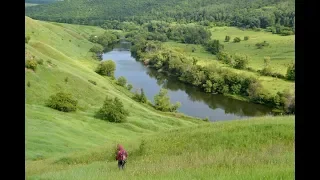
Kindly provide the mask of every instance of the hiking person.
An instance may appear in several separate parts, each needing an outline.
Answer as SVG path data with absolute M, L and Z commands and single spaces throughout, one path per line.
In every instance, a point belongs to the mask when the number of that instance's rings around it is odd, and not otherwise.
M 117 145 L 117 149 L 116 160 L 118 161 L 118 165 L 119 169 L 124 169 L 124 168 L 128 154 L 127 153 L 123 147 L 123 146 L 119 144 Z

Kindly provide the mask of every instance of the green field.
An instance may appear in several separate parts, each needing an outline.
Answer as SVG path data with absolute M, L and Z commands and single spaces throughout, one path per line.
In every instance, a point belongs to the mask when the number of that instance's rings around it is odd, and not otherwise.
M 102 28 L 87 26 L 71 25 L 38 21 L 26 17 L 26 32 L 31 38 L 26 47 L 26 59 L 34 56 L 38 59 L 43 59 L 43 65 L 38 65 L 36 72 L 26 69 L 25 74 L 26 84 L 30 82 L 30 87 L 25 86 L 26 100 L 26 128 L 25 140 L 26 146 L 26 179 L 129 179 L 191 179 L 294 179 L 294 116 L 272 117 L 264 117 L 241 121 L 210 123 L 178 114 L 162 113 L 154 110 L 150 107 L 136 102 L 130 98 L 130 92 L 116 85 L 109 79 L 96 74 L 94 70 L 99 62 L 92 59 L 92 55 L 88 50 L 94 45 L 86 39 L 92 34 L 99 34 L 104 32 Z M 119 98 L 130 112 L 128 122 L 119 124 L 110 123 L 93 118 L 94 112 L 101 106 L 106 95 Z M 46 107 L 45 103 L 49 96 L 60 91 L 71 92 L 79 103 L 79 110 L 71 113 L 64 113 Z M 126 171 L 120 174 L 113 157 L 114 149 L 116 143 L 122 143 L 128 151 L 129 155 L 128 165 Z M 88 80 L 97 81 L 97 86 L 91 84 Z M 67 76 L 69 81 L 64 82 Z
M 264 57 L 269 56 L 271 60 L 270 64 L 272 68 L 273 72 L 277 72 L 285 75 L 287 70 L 288 64 L 295 62 L 295 35 L 287 36 L 282 36 L 270 33 L 271 32 L 257 32 L 250 30 L 242 30 L 238 28 L 234 27 L 215 27 L 210 29 L 212 35 L 211 39 L 217 39 L 224 45 L 224 49 L 228 52 L 233 53 L 240 53 L 248 55 L 250 57 L 250 61 L 248 66 L 256 70 L 261 70 L 264 66 Z M 205 48 L 200 45 L 193 45 L 187 44 L 177 43 L 170 41 L 172 42 L 166 42 L 167 46 L 173 48 L 181 49 L 180 51 L 184 52 L 199 58 L 207 63 L 207 61 L 211 62 L 213 60 L 217 60 L 215 56 L 205 50 Z M 258 49 L 254 44 L 262 42 L 266 40 L 269 44 L 269 46 L 262 49 Z M 232 42 L 235 37 L 241 38 L 241 43 L 234 43 Z M 226 34 L 231 37 L 230 42 L 224 42 Z M 249 40 L 245 41 L 243 40 L 244 36 L 249 36 Z M 192 54 L 192 47 L 196 47 L 196 51 Z

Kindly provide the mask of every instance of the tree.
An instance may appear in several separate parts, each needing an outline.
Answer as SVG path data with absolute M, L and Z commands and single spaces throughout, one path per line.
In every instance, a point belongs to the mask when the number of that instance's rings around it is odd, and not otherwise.
M 247 56 L 245 55 L 235 54 L 234 57 L 234 65 L 233 63 L 234 68 L 241 69 L 247 68 L 245 67 L 248 65 L 249 61 Z
M 229 42 L 230 40 L 230 36 L 225 36 L 225 42 Z
M 295 80 L 295 64 L 293 64 L 295 63 L 291 64 L 288 66 L 286 76 L 288 80 Z
M 224 49 L 224 46 L 221 44 L 220 44 L 219 40 L 211 40 L 213 41 L 209 41 L 206 46 L 207 46 L 207 50 L 213 54 L 215 54 L 215 55 Z
M 116 65 L 114 61 L 110 60 L 105 60 L 107 61 L 102 61 L 98 66 L 96 70 L 96 74 L 97 73 L 101 75 L 112 77 L 114 77 L 114 72 L 116 68 Z
M 129 91 L 133 88 L 132 84 L 128 84 L 127 87 L 127 88 Z
M 137 92 L 135 93 L 134 98 L 135 100 L 139 102 L 146 103 L 147 102 L 147 98 L 144 92 L 143 88 L 140 89 L 141 93 L 140 94 Z
M 27 45 L 30 39 L 30 36 L 28 34 L 25 38 L 25 42 Z
M 33 69 L 31 70 L 36 71 L 37 67 L 37 63 L 38 64 L 36 60 L 30 59 L 26 61 L 25 67 L 29 69 Z
M 117 84 L 124 87 L 126 85 L 127 81 L 125 77 L 124 76 L 120 76 L 117 81 Z
M 242 40 L 238 37 L 235 37 L 233 41 L 235 43 L 237 43 L 241 41 Z
M 180 102 L 176 102 L 176 104 L 174 105 L 170 103 L 170 99 L 168 95 L 166 94 L 168 93 L 167 89 L 161 88 L 159 93 L 154 96 L 155 108 L 158 110 L 163 111 L 167 112 L 165 111 L 173 112 L 177 110 L 181 105 L 181 103 Z
M 102 107 L 96 112 L 95 117 L 99 119 L 106 120 L 110 122 L 121 123 L 126 121 L 127 116 L 129 116 L 129 112 L 125 109 L 122 103 L 119 98 L 115 97 L 114 99 L 110 98 L 107 96 L 104 102 Z
M 51 95 L 47 103 L 47 106 L 60 111 L 67 112 L 76 111 L 77 107 L 77 100 L 74 99 L 70 93 L 58 92 L 57 94 L 53 95 Z

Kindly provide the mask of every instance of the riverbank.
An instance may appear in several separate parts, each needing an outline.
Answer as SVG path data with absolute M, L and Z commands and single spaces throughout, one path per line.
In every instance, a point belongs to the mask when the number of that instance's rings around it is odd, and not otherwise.
M 132 54 L 136 57 L 137 60 L 142 62 L 150 67 L 159 71 L 168 73 L 171 76 L 182 82 L 187 83 L 200 88 L 203 91 L 207 93 L 214 93 L 223 94 L 233 98 L 258 104 L 262 104 L 272 108 L 277 112 L 285 113 L 289 114 L 294 113 L 294 93 L 291 91 L 270 91 L 263 86 L 260 79 L 255 74 L 242 73 L 240 70 L 234 71 L 227 68 L 217 66 L 213 64 L 206 66 L 197 65 L 198 60 L 193 57 L 188 57 L 174 50 L 168 48 L 164 48 L 161 44 L 161 42 L 147 41 L 141 42 L 141 40 L 132 39 L 133 45 L 131 49 Z

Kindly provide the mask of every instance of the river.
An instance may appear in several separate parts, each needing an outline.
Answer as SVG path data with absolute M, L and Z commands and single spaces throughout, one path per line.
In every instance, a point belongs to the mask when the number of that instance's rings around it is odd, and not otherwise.
M 271 108 L 258 104 L 251 103 L 233 99 L 219 94 L 210 94 L 202 92 L 195 87 L 185 84 L 174 79 L 175 78 L 168 77 L 152 69 L 145 66 L 140 62 L 131 56 L 130 45 L 128 42 L 122 42 L 112 47 L 108 52 L 103 54 L 103 60 L 113 60 L 116 64 L 115 77 L 124 76 L 133 87 L 132 92 L 142 87 L 146 96 L 152 102 L 155 95 L 159 92 L 161 87 L 168 89 L 168 94 L 172 103 L 178 101 L 182 104 L 178 111 L 187 115 L 202 118 L 209 118 L 210 121 L 218 121 L 240 119 L 258 116 L 268 115 L 272 115 L 272 111 Z

